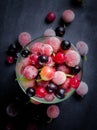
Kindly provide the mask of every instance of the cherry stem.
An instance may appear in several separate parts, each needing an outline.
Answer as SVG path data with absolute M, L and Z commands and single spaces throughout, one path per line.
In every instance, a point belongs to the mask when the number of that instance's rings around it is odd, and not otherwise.
M 74 76 L 70 74 L 66 74 L 67 77 L 72 77 Z

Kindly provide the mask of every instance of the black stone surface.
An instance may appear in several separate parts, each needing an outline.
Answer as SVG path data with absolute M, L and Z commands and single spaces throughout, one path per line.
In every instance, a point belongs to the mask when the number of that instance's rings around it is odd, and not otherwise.
M 36 123 L 39 130 L 97 130 L 97 61 L 96 63 L 97 57 L 97 13 L 96 0 L 84 0 L 84 4 L 81 6 L 76 6 L 72 4 L 71 0 L 1 0 L 0 3 L 0 130 L 5 129 L 8 122 L 12 122 L 14 125 L 16 130 L 21 129 L 26 130 L 26 126 L 28 122 Z M 32 105 L 33 104 L 26 105 L 22 102 L 26 102 L 28 99 L 19 87 L 17 82 L 15 80 L 15 64 L 7 65 L 5 61 L 6 59 L 6 52 L 10 44 L 14 43 L 17 39 L 17 38 L 20 33 L 25 31 L 30 33 L 33 39 L 37 37 L 42 36 L 45 29 L 52 27 L 54 29 L 60 25 L 60 20 L 62 12 L 67 9 L 72 9 L 75 13 L 75 20 L 71 24 L 67 26 L 66 31 L 63 37 L 68 40 L 75 44 L 77 41 L 82 40 L 88 44 L 89 48 L 89 52 L 87 56 L 87 60 L 84 64 L 83 72 L 83 76 L 82 80 L 86 82 L 89 87 L 89 91 L 87 95 L 83 99 L 79 98 L 75 94 L 67 100 L 61 103 L 57 104 L 60 108 L 60 115 L 58 118 L 54 119 L 52 123 L 48 124 L 45 123 L 47 119 L 45 115 L 47 106 L 42 104 L 38 106 Z M 14 101 L 17 105 L 19 113 L 15 118 L 9 117 L 6 113 L 6 106 Z M 48 12 L 54 11 L 56 15 L 56 20 L 49 24 L 45 23 L 45 18 Z M 17 101 L 19 97 L 23 101 Z

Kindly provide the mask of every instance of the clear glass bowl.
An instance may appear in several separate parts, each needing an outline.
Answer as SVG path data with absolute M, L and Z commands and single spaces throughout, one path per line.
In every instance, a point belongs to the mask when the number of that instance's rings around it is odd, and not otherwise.
M 35 97 L 37 96 L 30 97 L 32 101 L 33 103 L 33 101 L 46 104 L 52 104 L 61 102 L 67 99 L 72 96 L 75 91 L 74 87 L 73 89 L 72 87 L 68 93 L 67 91 L 63 99 L 60 99 L 56 97 L 51 101 L 47 101 L 43 98 Z M 21 62 L 24 58 L 20 55 L 17 60 L 16 67 L 16 75 L 17 79 L 19 79 L 23 76 L 22 75 L 20 72 L 22 68 L 22 66 Z M 29 47 L 33 44 L 37 42 L 41 42 L 44 43 L 47 38 L 50 38 L 48 37 L 41 37 L 37 38 L 33 40 L 24 47 L 23 49 L 27 49 L 25 48 L 29 49 Z M 82 77 L 82 67 L 83 69 L 82 64 L 82 60 L 81 60 L 79 66 L 80 64 L 81 70 L 78 74 L 78 76 L 81 81 Z M 19 85 L 25 94 L 26 94 L 26 90 L 21 83 L 21 80 L 17 80 L 19 84 Z M 71 45 L 71 49 L 72 49 L 78 52 L 76 48 L 72 43 Z M 58 37 L 56 36 L 60 41 L 64 40 L 62 37 Z M 81 59 L 81 57 L 79 58 Z

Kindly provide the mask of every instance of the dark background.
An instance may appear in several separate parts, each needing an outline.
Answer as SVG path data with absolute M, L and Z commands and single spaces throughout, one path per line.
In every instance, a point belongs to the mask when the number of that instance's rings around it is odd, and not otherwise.
M 96 63 L 97 57 L 97 13 L 96 0 L 84 0 L 83 6 L 74 6 L 70 0 L 0 0 L 0 130 L 3 130 L 6 126 L 7 122 L 12 122 L 16 127 L 16 129 L 26 129 L 26 123 L 30 121 L 31 123 L 35 122 L 38 126 L 39 130 L 66 130 L 97 130 L 97 61 Z M 65 35 L 63 37 L 66 39 L 68 39 L 74 43 L 75 45 L 78 40 L 83 40 L 88 44 L 89 48 L 89 52 L 87 56 L 87 60 L 83 66 L 83 76 L 82 80 L 88 84 L 89 90 L 88 94 L 82 99 L 78 98 L 75 94 L 67 100 L 63 102 L 58 104 L 60 108 L 60 116 L 54 120 L 51 124 L 47 125 L 48 124 L 43 123 L 45 119 L 41 120 L 42 115 L 41 114 L 40 119 L 34 120 L 32 118 L 37 115 L 30 114 L 30 111 L 36 109 L 36 111 L 39 111 L 38 114 L 45 111 L 46 105 L 41 105 L 37 106 L 31 105 L 26 106 L 22 103 L 19 104 L 20 108 L 21 108 L 20 113 L 16 118 L 10 117 L 6 114 L 6 106 L 16 100 L 16 97 L 21 98 L 21 100 L 25 101 L 25 95 L 14 80 L 15 78 L 15 64 L 9 65 L 5 64 L 6 56 L 6 50 L 10 44 L 15 42 L 18 36 L 21 32 L 25 31 L 30 33 L 33 39 L 37 37 L 42 36 L 45 30 L 46 29 L 52 27 L 54 30 L 60 23 L 60 19 L 63 11 L 67 9 L 72 9 L 75 13 L 75 19 L 66 29 Z M 56 15 L 56 20 L 52 23 L 49 24 L 45 23 L 45 18 L 48 12 L 54 11 Z

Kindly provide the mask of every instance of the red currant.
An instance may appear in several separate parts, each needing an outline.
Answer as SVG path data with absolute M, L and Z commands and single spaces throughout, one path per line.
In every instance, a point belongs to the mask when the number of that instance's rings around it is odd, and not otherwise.
M 70 87 L 74 88 L 78 88 L 78 87 L 80 83 L 80 81 L 77 74 L 76 76 L 75 76 L 71 78 L 70 79 Z
M 54 21 L 56 17 L 55 13 L 51 12 L 49 12 L 46 17 L 46 22 L 53 22 Z
M 45 88 L 41 86 L 38 86 L 36 89 L 36 96 L 40 98 L 43 98 L 47 93 Z
M 14 58 L 11 56 L 7 56 L 7 63 L 11 64 L 12 63 L 14 62 Z
M 57 52 L 53 58 L 54 61 L 56 62 L 54 63 L 61 64 L 65 62 L 65 58 L 64 53 L 60 52 L 59 52 L 58 53 Z

